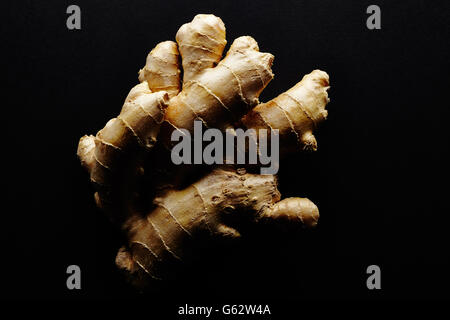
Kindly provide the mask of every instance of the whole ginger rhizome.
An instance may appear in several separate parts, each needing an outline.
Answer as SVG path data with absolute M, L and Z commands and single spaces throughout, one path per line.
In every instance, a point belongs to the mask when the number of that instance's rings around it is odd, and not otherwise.
M 307 198 L 280 198 L 275 174 L 278 169 L 268 172 L 245 170 L 238 160 L 263 155 L 264 147 L 260 141 L 267 141 L 271 147 L 275 139 L 279 144 L 281 157 L 299 150 L 316 151 L 317 143 L 312 131 L 327 117 L 329 78 L 326 72 L 314 70 L 293 87 L 266 103 L 260 103 L 258 97 L 273 77 L 271 69 L 273 55 L 259 51 L 257 42 L 250 36 L 238 37 L 231 45 L 226 55 L 222 58 L 226 42 L 224 25 L 221 19 L 213 15 L 200 14 L 179 29 L 175 41 L 161 42 L 148 54 L 146 64 L 139 72 L 139 84 L 130 90 L 119 116 L 110 120 L 97 134 L 81 137 L 78 148 L 78 155 L 82 164 L 88 171 L 95 190 L 95 201 L 124 232 L 128 240 L 117 254 L 116 263 L 135 285 L 142 286 L 153 280 L 170 277 L 177 265 L 192 253 L 192 244 L 200 233 L 217 238 L 237 238 L 241 236 L 238 225 L 229 225 L 224 217 L 231 214 L 246 213 L 257 224 L 262 221 L 269 223 L 282 221 L 305 227 L 316 226 L 319 215 L 318 208 Z M 213 142 L 219 133 L 228 133 L 238 140 L 240 132 L 253 132 L 245 137 L 254 143 L 235 151 L 237 161 L 231 162 L 226 152 L 220 162 L 220 147 L 209 149 L 212 160 L 197 171 L 195 164 L 180 164 L 185 152 L 177 152 L 179 159 L 170 158 L 179 142 L 189 135 L 193 137 L 199 125 L 206 130 L 214 129 L 207 138 Z M 252 165 L 264 168 L 264 164 L 259 157 Z M 200 156 L 205 156 L 205 150 L 200 150 Z M 273 168 L 273 161 L 267 168 Z

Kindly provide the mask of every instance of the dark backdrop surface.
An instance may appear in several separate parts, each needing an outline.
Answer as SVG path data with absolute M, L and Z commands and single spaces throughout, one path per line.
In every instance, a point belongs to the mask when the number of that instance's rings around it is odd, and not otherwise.
M 449 11 L 448 1 L 246 1 L 22 1 L 2 3 L 3 120 L 2 151 L 4 182 L 2 220 L 1 291 L 4 298 L 53 298 L 62 299 L 103 298 L 141 298 L 153 303 L 161 300 L 182 303 L 207 300 L 212 302 L 281 300 L 292 304 L 311 299 L 368 299 L 449 298 L 449 239 L 448 169 Z M 177 29 L 199 13 L 212 13 L 222 18 L 226 26 L 228 43 L 240 35 L 252 35 L 258 42 L 261 50 L 274 54 L 274 78 L 260 98 L 264 102 L 295 84 L 305 74 L 317 68 L 327 71 L 331 80 L 329 117 L 317 133 L 319 148 L 314 154 L 293 156 L 280 164 L 280 189 L 284 196 L 307 196 L 319 206 L 321 217 L 317 229 L 311 232 L 288 235 L 278 234 L 247 238 L 239 245 L 209 256 L 188 271 L 184 281 L 169 284 L 156 294 L 139 295 L 127 286 L 114 264 L 115 254 L 123 239 L 95 206 L 87 175 L 80 166 L 75 153 L 79 137 L 96 131 L 117 114 L 129 89 L 137 83 L 137 72 L 144 64 L 147 53 L 160 41 L 174 40 Z M 80 5 L 82 13 L 82 30 L 70 31 L 66 28 L 66 7 L 71 4 Z M 66 287 L 66 267 L 72 264 L 80 265 L 82 272 L 82 290 L 69 291 Z M 366 267 L 372 264 L 380 265 L 382 273 L 382 290 L 369 291 L 366 286 Z M 366 29 L 366 7 L 371 4 L 380 5 L 382 13 L 382 30 Z

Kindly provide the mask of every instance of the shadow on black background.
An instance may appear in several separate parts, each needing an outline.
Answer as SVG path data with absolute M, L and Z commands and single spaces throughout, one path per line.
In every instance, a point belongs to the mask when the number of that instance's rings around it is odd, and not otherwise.
M 243 1 L 238 4 L 227 1 L 133 1 L 74 1 L 82 9 L 82 31 L 69 31 L 66 27 L 66 8 L 72 1 L 23 1 L 7 4 L 3 11 L 7 17 L 3 40 L 4 79 L 7 83 L 3 93 L 3 155 L 6 191 L 2 216 L 2 294 L 4 298 L 54 299 L 121 298 L 166 301 L 183 304 L 192 301 L 226 302 L 231 301 L 302 301 L 310 299 L 368 299 L 449 298 L 448 165 L 448 59 L 449 19 L 447 2 L 435 1 L 432 6 L 425 1 Z M 316 134 L 320 149 L 314 154 L 292 156 L 281 163 L 279 177 L 282 196 L 306 196 L 318 205 L 322 217 L 316 230 L 300 234 L 273 233 L 263 235 L 257 230 L 238 245 L 213 252 L 185 270 L 185 280 L 168 284 L 154 295 L 140 295 L 127 286 L 114 264 L 115 254 L 123 239 L 95 206 L 87 175 L 80 166 L 76 154 L 78 138 L 87 133 L 94 133 L 118 113 L 129 89 L 137 83 L 137 72 L 144 64 L 147 53 L 158 42 L 174 38 L 178 28 L 198 13 L 214 13 L 226 23 L 228 43 L 240 35 L 252 35 L 258 42 L 261 50 L 275 54 L 274 68 L 275 78 L 262 95 L 260 101 L 266 101 L 294 85 L 305 74 L 317 68 L 328 71 L 331 81 L 329 117 Z M 82 291 L 69 291 L 66 287 L 66 267 L 71 264 L 80 265 L 82 272 Z M 380 265 L 382 272 L 382 291 L 369 291 L 366 286 L 366 267 L 372 264 Z M 369 31 L 366 27 L 366 7 L 377 3 L 382 9 L 382 30 Z

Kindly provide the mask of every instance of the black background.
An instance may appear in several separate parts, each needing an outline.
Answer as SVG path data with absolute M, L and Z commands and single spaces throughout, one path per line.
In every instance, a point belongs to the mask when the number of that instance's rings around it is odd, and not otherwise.
M 260 303 L 277 300 L 298 305 L 308 299 L 372 299 L 449 298 L 449 242 L 448 165 L 449 15 L 448 1 L 246 1 L 22 1 L 2 3 L 2 79 L 2 155 L 4 180 L 2 218 L 1 291 L 4 298 L 46 299 L 120 298 L 145 299 L 152 305 L 163 300 L 170 303 L 252 301 Z M 228 43 L 240 35 L 252 35 L 258 42 L 261 50 L 274 54 L 274 79 L 261 96 L 265 102 L 295 84 L 305 74 L 317 68 L 327 71 L 331 80 L 329 118 L 316 133 L 320 149 L 312 154 L 294 155 L 280 164 L 280 189 L 284 196 L 307 196 L 319 206 L 321 217 L 317 229 L 303 234 L 269 234 L 246 237 L 240 244 L 209 256 L 186 271 L 185 281 L 170 283 L 155 294 L 140 295 L 127 286 L 114 264 L 115 254 L 123 239 L 94 204 L 92 187 L 76 156 L 77 141 L 82 135 L 95 132 L 118 113 L 129 89 L 137 83 L 137 71 L 144 65 L 147 54 L 157 42 L 174 39 L 178 27 L 189 21 L 198 13 L 212 13 L 222 18 L 226 26 Z M 80 265 L 82 272 L 82 290 L 69 291 L 66 287 L 66 267 L 72 264 Z M 82 30 L 71 31 L 66 28 L 66 7 L 71 4 L 80 5 L 82 14 Z M 366 286 L 366 267 L 372 264 L 380 265 L 382 273 L 382 290 L 369 291 Z M 382 13 L 382 30 L 366 29 L 366 8 L 371 4 L 380 5 Z

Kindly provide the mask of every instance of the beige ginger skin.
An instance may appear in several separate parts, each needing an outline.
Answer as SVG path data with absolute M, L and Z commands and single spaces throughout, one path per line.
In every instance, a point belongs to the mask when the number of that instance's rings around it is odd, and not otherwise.
M 191 244 L 198 234 L 203 232 L 215 237 L 237 238 L 241 236 L 237 229 L 226 224 L 223 216 L 243 212 L 255 221 L 282 221 L 305 227 L 315 227 L 319 217 L 318 208 L 307 198 L 282 198 L 277 188 L 277 176 L 248 173 L 243 169 L 230 166 L 213 167 L 186 187 L 173 186 L 156 193 L 141 183 L 142 177 L 150 174 L 154 169 L 150 163 L 161 154 L 154 149 L 159 144 L 170 150 L 171 145 L 170 136 L 174 130 L 185 129 L 192 132 L 195 120 L 201 120 L 206 128 L 278 129 L 281 148 L 286 152 L 297 150 L 317 150 L 317 143 L 312 131 L 327 117 L 329 78 L 326 72 L 314 70 L 293 87 L 267 103 L 259 103 L 259 95 L 273 77 L 271 69 L 273 58 L 272 54 L 260 52 L 256 41 L 248 36 L 238 37 L 231 45 L 226 55 L 222 58 L 226 43 L 224 22 L 214 15 L 199 14 L 189 23 L 183 25 L 176 34 L 176 42 L 170 41 L 161 42 L 148 54 L 145 66 L 139 72 L 139 84 L 130 91 L 118 117 L 111 120 L 95 135 L 81 137 L 77 153 L 82 164 L 88 171 L 96 190 L 95 201 L 126 234 L 128 241 L 118 252 L 116 264 L 127 273 L 133 283 L 141 286 L 152 280 L 169 278 L 173 266 L 191 255 Z M 144 201 L 152 205 L 141 205 Z

